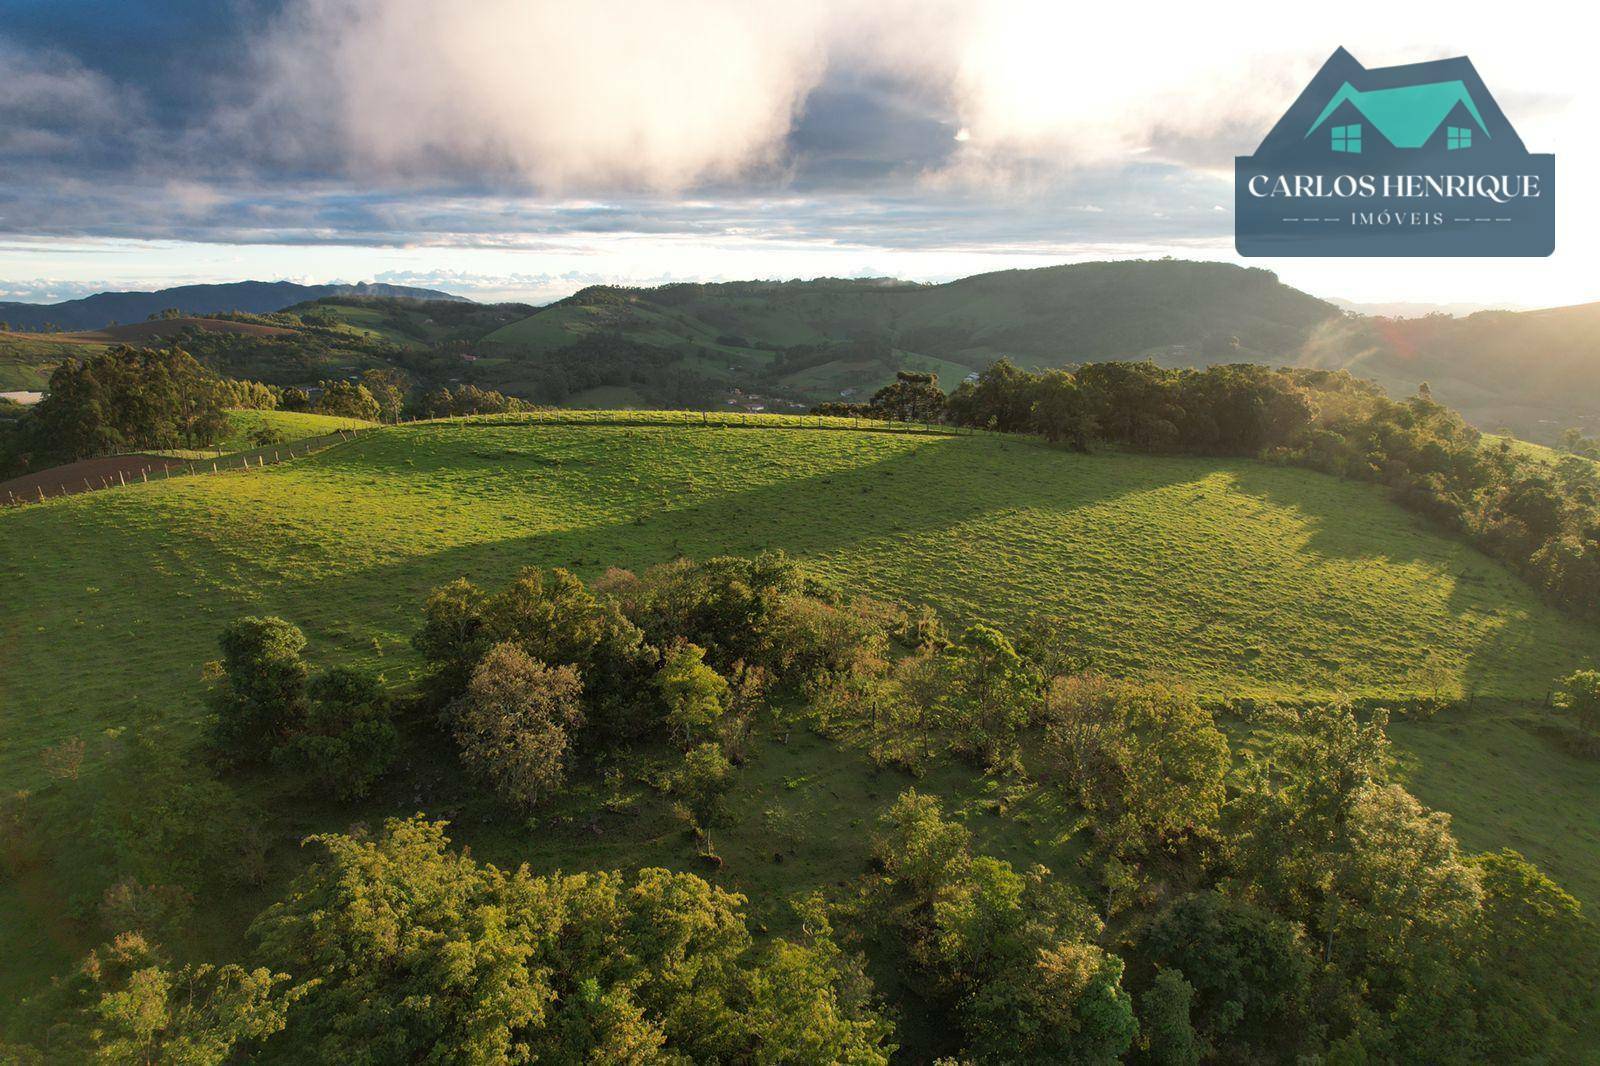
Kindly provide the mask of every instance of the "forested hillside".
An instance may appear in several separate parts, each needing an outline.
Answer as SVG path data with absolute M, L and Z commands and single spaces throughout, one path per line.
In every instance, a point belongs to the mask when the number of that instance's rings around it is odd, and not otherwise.
M 339 294 L 255 315 L 226 315 L 288 332 L 220 331 L 193 317 L 74 333 L 0 333 L 0 386 L 37 389 L 60 360 L 144 329 L 143 340 L 176 342 L 220 372 L 288 386 L 380 367 L 399 367 L 427 388 L 467 384 L 541 404 L 582 407 L 802 410 L 822 401 L 859 401 L 903 372 L 933 374 L 946 392 L 1002 357 L 1023 368 L 1048 368 L 1111 360 L 1146 359 L 1170 368 L 1238 362 L 1345 369 L 1378 381 L 1396 400 L 1412 395 L 1424 381 L 1438 400 L 1464 412 L 1481 429 L 1554 444 L 1568 427 L 1600 433 L 1600 306 L 1402 319 L 1357 316 L 1283 284 L 1270 272 L 1215 263 L 1163 260 L 1094 263 L 984 274 L 937 286 L 882 279 L 674 284 L 651 288 L 595 287 L 543 308 Z

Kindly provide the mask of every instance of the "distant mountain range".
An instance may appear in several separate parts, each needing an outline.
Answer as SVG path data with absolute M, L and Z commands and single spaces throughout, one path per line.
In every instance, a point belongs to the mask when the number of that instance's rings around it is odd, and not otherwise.
M 0 302 L 0 321 L 8 322 L 13 330 L 32 331 L 51 326 L 65 330 L 93 330 L 117 323 L 141 322 L 154 313 L 173 308 L 194 316 L 233 311 L 256 313 L 274 312 L 300 302 L 332 296 L 396 297 L 467 302 L 465 298 L 437 290 L 375 283 L 308 285 L 285 282 L 242 281 L 233 283 L 180 286 L 148 292 L 106 292 L 55 304 Z
M 1427 381 L 1433 395 L 1488 431 L 1507 428 L 1530 440 L 1553 443 L 1567 426 L 1600 434 L 1600 303 L 1525 312 L 1392 304 L 1349 308 L 1284 285 L 1271 271 L 1212 262 L 1161 260 L 1090 263 L 982 274 L 937 286 L 882 278 L 672 285 L 650 288 L 592 287 L 548 306 L 476 303 L 430 290 L 378 285 L 318 286 L 253 282 L 102 295 L 52 306 L 0 304 L 0 320 L 27 329 L 48 321 L 62 328 L 103 330 L 109 322 L 136 323 L 171 306 L 189 313 L 292 310 L 314 323 L 342 322 L 340 332 L 291 329 L 289 335 L 227 341 L 221 368 L 238 375 L 292 385 L 397 359 L 424 381 L 473 383 L 544 403 L 575 406 L 699 407 L 708 403 L 793 408 L 836 399 L 864 399 L 901 369 L 936 373 L 946 390 L 1002 357 L 1032 369 L 1115 359 L 1148 359 L 1172 367 L 1241 362 L 1348 369 L 1405 398 Z M 0 386 L 38 388 L 55 362 L 76 350 L 15 337 L 0 340 Z M 75 340 L 107 343 L 110 334 Z

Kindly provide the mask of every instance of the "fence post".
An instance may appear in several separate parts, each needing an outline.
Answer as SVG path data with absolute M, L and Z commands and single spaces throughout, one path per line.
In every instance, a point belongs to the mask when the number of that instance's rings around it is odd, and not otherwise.
M 126 481 L 121 470 L 119 470 L 118 473 L 119 483 L 124 487 L 126 487 Z

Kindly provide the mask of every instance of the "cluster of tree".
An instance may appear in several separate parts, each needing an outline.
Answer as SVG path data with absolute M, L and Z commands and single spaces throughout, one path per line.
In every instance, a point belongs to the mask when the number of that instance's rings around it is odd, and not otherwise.
M 715 855 L 710 836 L 761 699 L 777 687 L 797 691 L 849 672 L 884 639 L 871 607 L 812 595 L 793 564 L 779 553 L 749 559 L 727 558 L 659 565 L 641 574 L 612 569 L 590 587 L 566 570 L 527 570 L 500 592 L 487 593 L 462 579 L 431 595 L 415 645 L 432 666 L 430 685 L 463 764 L 513 809 L 529 811 L 560 789 L 577 759 L 647 738 L 666 740 L 682 750 L 682 764 L 659 782 L 700 836 L 707 858 Z
M 1394 779 L 1382 710 L 1363 715 L 1347 704 L 1261 712 L 1253 753 L 1238 761 L 1210 712 L 1188 694 L 1159 684 L 1133 685 L 1086 673 L 1052 673 L 1047 656 L 1022 654 L 999 632 L 976 626 L 953 645 L 925 626 L 929 639 L 899 658 L 865 654 L 817 690 L 811 708 L 825 732 L 860 742 L 876 760 L 920 772 L 945 751 L 1048 789 L 1085 815 L 1092 845 L 1086 858 L 1102 891 L 1100 911 L 1127 927 L 1127 979 L 1096 923 L 1046 875 L 971 857 L 967 831 L 943 819 L 928 796 L 904 795 L 891 811 L 879 850 L 886 896 L 867 916 L 893 927 L 926 983 L 925 993 L 960 1019 L 965 1046 L 985 1061 L 1110 1061 L 1130 1047 L 1153 1062 L 1327 1057 L 1343 1061 L 1525 1061 L 1558 1055 L 1594 1006 L 1589 992 L 1600 979 L 1600 936 L 1572 898 L 1515 852 L 1470 857 L 1455 842 L 1446 815 L 1427 810 Z M 1581 673 L 1567 680 L 1565 702 L 1579 722 L 1600 720 L 1600 682 Z M 1127 995 L 1138 1003 L 1137 1040 Z M 1057 974 L 1050 960 L 1077 960 Z
M 233 386 L 216 376 L 181 349 L 147 350 L 119 346 L 82 361 L 67 360 L 52 373 L 46 396 L 11 427 L 0 444 L 0 457 L 11 468 L 28 469 L 129 449 L 195 448 L 213 444 L 225 435 L 228 425 L 225 409 L 234 400 Z
M 429 663 L 428 695 L 467 772 L 520 814 L 546 804 L 596 754 L 610 762 L 641 741 L 641 765 L 676 750 L 658 784 L 699 831 L 706 855 L 757 713 L 776 726 L 798 705 L 826 732 L 918 775 L 947 753 L 993 775 L 996 814 L 1018 797 L 1088 831 L 1078 877 L 982 855 L 974 831 L 924 791 L 906 790 L 881 816 L 872 869 L 844 902 L 802 901 L 803 939 L 756 939 L 747 928 L 741 900 L 688 875 L 656 870 L 543 876 L 503 871 L 450 849 L 440 822 L 393 821 L 380 833 L 313 837 L 325 852 L 253 925 L 254 948 L 243 965 L 175 964 L 158 945 L 183 933 L 192 895 L 221 869 L 249 885 L 265 874 L 256 823 L 227 786 L 183 766 L 156 737 L 136 741 L 99 796 L 90 834 L 99 919 L 113 939 L 52 992 L 53 1049 L 80 1058 L 221 1062 L 260 1050 L 289 1059 L 886 1062 L 895 1035 L 861 962 L 840 947 L 861 940 L 938 1019 L 937 1049 L 973 1062 L 1555 1061 L 1575 1044 L 1600 982 L 1600 936 L 1577 902 L 1514 851 L 1470 856 L 1456 843 L 1446 815 L 1427 810 L 1396 780 L 1383 713 L 1344 705 L 1253 711 L 1248 748 L 1236 755 L 1210 711 L 1181 689 L 1086 674 L 1048 637 L 1017 643 L 981 624 L 950 640 L 937 614 L 848 599 L 805 580 L 790 560 L 774 554 L 610 571 L 589 585 L 567 572 L 528 570 L 494 593 L 457 580 L 431 594 L 414 644 Z M 244 618 L 225 629 L 212 700 L 214 745 L 232 760 L 290 769 L 334 795 L 359 795 L 394 758 L 396 725 L 377 678 L 341 668 L 311 676 L 300 631 L 279 619 Z M 1577 727 L 1600 736 L 1600 676 L 1569 676 L 1562 699 Z
M 485 414 L 498 414 L 524 411 L 532 408 L 525 401 L 470 384 L 453 385 L 427 391 L 418 398 L 413 409 L 417 417 L 436 418 Z
M 892 1032 L 858 960 L 838 948 L 820 903 L 802 902 L 807 935 L 757 944 L 743 914 L 744 899 L 689 875 L 658 869 L 535 877 L 525 868 L 506 872 L 449 849 L 443 822 L 390 820 L 380 835 L 326 835 L 309 839 L 325 851 L 252 925 L 255 965 L 174 965 L 140 934 L 122 934 L 86 959 L 77 976 L 52 996 L 61 1022 L 52 1035 L 52 1051 L 85 1060 L 219 1064 L 266 1050 L 289 1061 L 436 1062 L 784 1062 L 881 1066 L 890 1060 Z
M 399 745 L 390 702 L 379 677 L 352 667 L 333 667 L 313 677 L 302 655 L 307 642 L 299 628 L 277 617 L 243 617 L 225 628 L 220 640 L 223 656 L 216 668 L 220 680 L 211 695 L 213 745 L 231 763 L 272 763 L 304 773 L 317 789 L 344 798 L 362 797 L 393 761 Z
M 1138 1030 L 1130 997 L 1122 987 L 1123 961 L 1096 944 L 1104 926 L 1082 895 L 1039 864 L 1020 873 L 1005 861 L 973 854 L 970 831 L 945 817 L 938 799 L 912 790 L 904 792 L 883 816 L 875 853 L 881 871 L 871 904 L 872 919 L 894 931 L 934 1002 L 951 1010 L 964 1055 L 981 1062 L 1010 1063 L 1062 1062 L 1115 1063 L 1130 1047 Z

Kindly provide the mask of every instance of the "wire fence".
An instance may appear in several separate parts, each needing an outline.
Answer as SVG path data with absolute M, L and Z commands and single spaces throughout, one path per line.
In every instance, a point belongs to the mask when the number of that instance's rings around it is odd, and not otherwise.
M 65 496 L 178 478 L 257 469 L 322 452 L 379 428 L 375 426 L 365 429 L 344 429 L 315 437 L 207 458 L 177 459 L 149 453 L 122 453 L 42 471 L 14 480 L 27 483 L 25 487 L 6 489 L 6 497 L 0 504 L 9 506 L 42 503 Z M 102 467 L 84 473 L 82 469 L 92 465 Z M 118 458 L 137 461 L 118 464 Z

